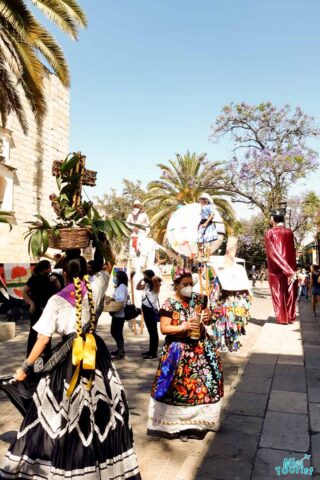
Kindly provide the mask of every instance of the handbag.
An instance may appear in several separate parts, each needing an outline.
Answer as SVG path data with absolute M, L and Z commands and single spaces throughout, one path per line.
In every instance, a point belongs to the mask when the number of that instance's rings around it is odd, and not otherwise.
M 147 294 L 146 294 L 145 298 L 142 298 L 144 299 L 142 300 L 147 299 L 148 302 L 154 313 L 154 315 L 156 322 L 159 322 L 160 321 L 160 317 L 159 310 L 154 308 L 154 307 L 149 298 Z M 159 304 L 159 299 L 158 302 Z
M 115 300 L 111 297 L 106 297 L 105 300 L 104 306 L 104 310 L 105 312 L 114 313 L 121 311 L 124 307 L 124 302 L 119 302 Z
M 140 315 L 141 313 L 141 309 L 136 307 L 134 304 L 128 303 L 127 303 L 124 308 L 124 319 L 128 321 L 134 319 Z
M 128 294 L 126 305 L 125 303 L 124 310 L 124 319 L 128 321 L 134 319 L 140 315 L 141 313 L 141 309 L 136 307 L 134 303 L 131 303 L 130 297 Z

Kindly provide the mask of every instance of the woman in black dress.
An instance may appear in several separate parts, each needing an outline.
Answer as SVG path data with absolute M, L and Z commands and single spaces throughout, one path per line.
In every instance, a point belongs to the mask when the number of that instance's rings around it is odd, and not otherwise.
M 81 257 L 77 259 L 67 260 L 63 267 L 67 286 L 49 300 L 40 319 L 33 327 L 39 336 L 29 356 L 15 375 L 16 383 L 7 385 L 0 382 L 2 387 L 25 416 L 17 435 L 17 439 L 12 443 L 5 457 L 0 473 L 0 478 L 39 479 L 52 479 L 59 480 L 74 478 L 88 480 L 140 480 L 139 470 L 135 453 L 127 403 L 122 385 L 105 343 L 95 332 L 96 325 L 95 304 L 99 305 L 102 290 L 97 283 L 90 284 L 86 271 L 86 261 Z M 64 338 L 40 373 L 34 373 L 34 366 L 54 332 L 59 334 Z M 30 396 L 31 389 L 35 392 Z

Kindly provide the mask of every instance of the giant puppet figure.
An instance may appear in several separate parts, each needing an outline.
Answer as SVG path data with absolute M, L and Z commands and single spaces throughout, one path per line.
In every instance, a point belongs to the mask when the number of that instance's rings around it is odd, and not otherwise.
M 268 265 L 269 281 L 274 309 L 276 317 L 278 323 L 283 324 L 294 323 L 296 316 L 297 282 L 296 281 L 296 254 L 294 242 L 294 237 L 292 231 L 284 226 L 284 219 L 285 213 L 284 209 L 272 210 L 270 221 L 272 228 L 268 230 L 265 236 L 265 242 Z

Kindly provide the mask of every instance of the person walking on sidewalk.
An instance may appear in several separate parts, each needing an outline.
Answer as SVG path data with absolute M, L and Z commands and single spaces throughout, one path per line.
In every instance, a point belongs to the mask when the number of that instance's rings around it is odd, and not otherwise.
M 313 313 L 315 317 L 316 315 L 316 305 L 318 302 L 319 297 L 320 299 L 320 275 L 319 266 L 317 265 L 312 265 L 311 270 L 311 278 L 310 287 L 311 287 L 312 303 Z
M 215 431 L 219 430 L 221 403 L 223 395 L 223 380 L 222 367 L 219 356 L 214 343 L 206 332 L 204 325 L 199 325 L 199 316 L 205 324 L 209 324 L 212 320 L 211 312 L 206 308 L 206 299 L 203 295 L 192 293 L 193 286 L 192 275 L 190 271 L 180 268 L 174 272 L 174 295 L 166 300 L 159 311 L 161 331 L 166 336 L 154 382 L 152 388 L 149 409 L 147 435 L 164 437 L 169 439 L 180 438 L 183 442 L 191 438 L 202 439 L 208 431 Z
M 298 278 L 298 297 L 297 301 L 300 302 L 301 296 L 305 296 L 304 297 L 307 302 L 308 298 L 308 274 L 307 274 L 305 269 L 303 267 L 300 272 L 299 270 L 297 274 Z
M 256 266 L 254 265 L 252 265 L 251 273 L 252 283 L 252 287 L 255 287 L 258 276 L 258 272 Z
M 272 228 L 268 230 L 265 236 L 265 240 L 266 252 L 268 264 L 269 282 L 276 319 L 279 324 L 289 324 L 294 322 L 296 318 L 297 283 L 296 278 L 296 253 L 293 232 L 284 226 L 285 210 L 283 209 L 271 210 L 270 223 Z
M 15 399 L 19 398 L 19 392 L 27 397 L 28 404 L 21 402 L 25 407 L 24 418 L 16 439 L 12 443 L 4 459 L 0 474 L 0 479 L 54 479 L 65 480 L 74 478 L 86 480 L 98 479 L 119 480 L 141 480 L 136 455 L 134 450 L 129 411 L 124 390 L 105 343 L 96 333 L 95 305 L 100 303 L 103 292 L 97 284 L 90 284 L 86 271 L 86 262 L 84 257 L 64 261 L 63 272 L 67 286 L 48 301 L 41 317 L 34 327 L 38 335 L 38 339 L 28 358 L 17 371 L 15 377 L 16 383 L 1 387 L 9 394 L 9 387 L 16 388 Z M 34 365 L 54 333 L 58 333 L 64 339 L 57 346 L 51 358 L 40 372 L 35 373 Z
M 30 322 L 30 329 L 27 344 L 27 355 L 29 355 L 37 340 L 37 333 L 33 328 L 35 324 L 39 319 L 49 299 L 62 288 L 61 287 L 60 283 L 55 275 L 51 275 L 52 268 L 49 260 L 42 260 L 34 267 L 32 275 L 28 280 L 22 291 L 23 298 L 29 306 Z M 47 344 L 44 353 L 44 358 L 50 356 L 50 343 Z
M 141 354 L 144 359 L 149 359 L 154 360 L 158 358 L 158 349 L 159 339 L 157 323 L 159 319 L 159 298 L 158 298 L 160 290 L 161 282 L 160 278 L 156 276 L 153 270 L 147 270 L 143 272 L 144 276 L 138 283 L 136 287 L 139 290 L 143 290 L 142 303 L 142 309 L 145 323 L 147 327 L 149 335 L 149 350 Z
M 111 358 L 120 360 L 125 358 L 124 343 L 123 331 L 125 320 L 125 312 L 124 308 L 127 302 L 128 298 L 128 277 L 126 272 L 122 271 L 117 271 L 115 279 L 115 290 L 112 296 L 115 301 L 119 302 L 123 302 L 124 306 L 121 310 L 112 314 L 111 330 L 111 334 L 115 341 L 117 346 L 117 350 L 111 352 Z

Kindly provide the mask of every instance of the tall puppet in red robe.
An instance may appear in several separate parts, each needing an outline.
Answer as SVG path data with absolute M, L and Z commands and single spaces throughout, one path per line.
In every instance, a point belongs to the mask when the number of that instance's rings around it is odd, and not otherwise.
M 282 208 L 271 212 L 271 217 L 270 221 L 272 228 L 268 230 L 265 236 L 265 242 L 268 265 L 269 281 L 274 309 L 276 317 L 278 323 L 283 324 L 293 323 L 296 317 L 297 282 L 296 281 L 296 254 L 294 242 L 294 237 L 292 231 L 284 226 L 284 220 L 285 212 Z

